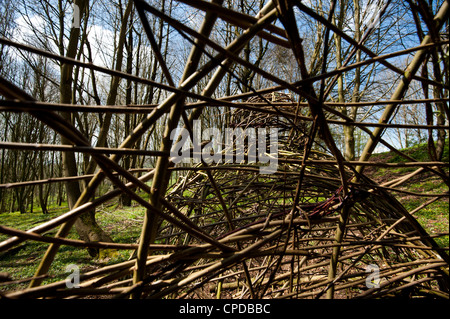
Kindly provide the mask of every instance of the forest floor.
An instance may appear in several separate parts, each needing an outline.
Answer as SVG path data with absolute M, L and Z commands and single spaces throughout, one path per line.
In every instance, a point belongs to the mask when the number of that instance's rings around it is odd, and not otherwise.
M 141 206 L 122 207 L 116 201 L 98 208 L 96 216 L 98 224 L 117 242 L 124 243 L 136 243 L 139 237 L 145 209 Z M 9 273 L 14 280 L 25 280 L 22 284 L 4 286 L 0 281 L 0 292 L 26 288 L 27 283 L 26 279 L 33 276 L 40 261 L 47 248 L 46 244 L 28 241 L 8 251 L 0 253 L 0 272 Z M 132 252 L 125 250 L 110 252 L 106 255 L 101 255 L 93 260 L 85 249 L 69 246 L 62 246 L 49 272 L 48 277 L 44 282 L 50 282 L 66 278 L 68 273 L 67 266 L 75 264 L 84 272 L 129 259 Z M 449 233 L 449 198 L 447 197 L 435 202 L 420 210 L 414 215 L 420 223 L 430 234 Z M 26 230 L 58 216 L 67 210 L 67 207 L 52 207 L 47 214 L 43 214 L 36 208 L 32 214 L 20 214 L 20 212 L 0 213 L 0 225 Z M 422 172 L 398 187 L 409 192 L 442 194 L 448 192 L 448 187 L 440 178 L 429 172 Z M 365 171 L 366 175 L 380 183 L 392 180 L 416 169 L 414 168 L 376 168 L 368 166 Z M 421 197 L 398 192 L 397 198 L 409 212 L 431 198 Z M 420 161 L 428 159 L 426 145 L 421 145 L 403 151 Z M 390 152 L 373 155 L 370 161 L 394 163 L 402 161 L 399 157 Z M 436 238 L 436 242 L 442 247 L 449 247 L 449 235 Z M 447 143 L 443 161 L 449 162 L 448 147 Z M 76 233 L 73 229 L 67 238 L 78 239 Z M 55 236 L 56 230 L 47 233 L 48 236 Z M 7 236 L 0 234 L 0 241 L 5 240 Z M 444 169 L 448 175 L 448 167 Z
M 429 234 L 444 233 L 449 233 L 449 197 L 444 197 L 413 214 Z M 428 171 L 423 171 L 396 188 L 414 193 L 439 194 L 449 193 L 449 188 L 440 177 L 433 173 Z M 389 168 L 377 168 L 368 166 L 364 172 L 369 177 L 381 184 L 416 171 L 417 167 L 400 167 L 395 169 Z M 396 197 L 408 211 L 411 211 L 432 198 L 432 197 L 415 196 L 410 194 L 402 193 L 396 193 Z M 402 150 L 402 151 L 418 161 L 423 162 L 429 161 L 426 143 L 403 150 Z M 369 161 L 388 163 L 398 163 L 408 161 L 393 152 L 388 152 L 373 155 Z M 442 247 L 449 247 L 449 235 L 434 239 Z M 449 162 L 449 146 L 447 141 L 442 160 L 444 162 Z M 448 175 L 449 168 L 447 167 L 442 170 Z

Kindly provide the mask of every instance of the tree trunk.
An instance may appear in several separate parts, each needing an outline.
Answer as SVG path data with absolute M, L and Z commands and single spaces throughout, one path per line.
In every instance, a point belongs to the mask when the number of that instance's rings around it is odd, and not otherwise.
M 351 125 L 343 126 L 344 136 L 344 156 L 346 160 L 350 161 L 354 160 L 356 156 L 355 149 L 355 127 Z M 359 42 L 361 38 L 361 28 L 360 17 L 361 13 L 359 0 L 353 0 L 354 8 L 354 17 L 355 37 L 355 41 Z M 360 99 L 360 86 L 361 80 L 360 69 L 359 67 L 355 69 L 354 86 L 352 97 L 352 102 L 358 102 Z M 357 107 L 352 107 L 349 112 L 346 107 L 343 107 L 343 114 L 350 117 L 351 119 L 356 120 L 357 111 Z M 338 82 L 339 88 L 339 102 L 344 102 L 342 77 L 340 77 Z M 356 50 L 356 63 L 360 62 L 361 58 L 361 50 Z M 344 16 L 343 15 L 344 10 L 341 4 L 341 11 L 340 24 L 342 25 Z M 340 45 L 340 37 L 336 36 L 339 40 Z M 341 65 L 337 65 L 338 69 Z M 341 64 L 341 60 L 338 62 Z
M 102 230 L 98 225 L 95 219 L 95 211 L 90 211 L 79 217 L 74 224 L 80 239 L 87 241 L 112 241 L 111 237 Z M 72 100 L 72 81 L 73 65 L 66 64 L 62 64 L 61 69 L 60 98 L 60 103 L 75 103 Z M 74 152 L 62 152 L 63 172 L 65 177 L 74 176 L 78 175 L 77 161 Z M 73 208 L 81 194 L 79 181 L 67 181 L 66 186 L 67 198 L 69 209 Z M 70 34 L 68 47 L 65 55 L 70 58 L 75 58 L 78 47 L 78 40 L 80 33 L 80 28 L 72 28 Z M 87 9 L 89 0 L 80 0 L 74 2 L 80 9 L 80 20 Z M 74 122 L 70 113 L 61 112 L 61 116 L 69 122 Z M 98 256 L 98 249 L 88 249 L 89 253 L 92 257 Z M 65 137 L 61 136 L 61 140 L 62 144 L 69 145 L 71 144 Z M 61 32 L 63 32 L 63 26 L 61 26 Z M 63 42 L 59 44 L 63 47 Z
M 133 64 L 132 65 L 133 53 L 133 33 L 132 22 L 133 20 L 131 15 L 128 37 L 128 45 L 126 46 L 127 56 L 127 62 L 126 71 L 128 74 L 132 74 L 132 70 Z M 130 105 L 132 101 L 132 82 L 129 78 L 126 83 L 126 97 L 125 101 L 126 105 Z M 125 114 L 124 133 L 125 137 L 131 133 L 131 123 L 132 117 L 135 117 L 135 115 Z M 120 201 L 123 206 L 131 206 L 131 198 L 128 194 L 124 193 L 120 196 Z M 124 156 L 123 161 L 123 168 L 129 170 L 131 166 L 131 156 Z M 124 21 L 126 26 L 127 21 Z

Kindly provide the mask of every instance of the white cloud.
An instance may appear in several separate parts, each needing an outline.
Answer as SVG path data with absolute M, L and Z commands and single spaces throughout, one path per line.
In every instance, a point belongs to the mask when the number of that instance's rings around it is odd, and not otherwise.
M 114 52 L 114 33 L 110 30 L 108 30 L 98 25 L 93 25 L 88 28 L 88 40 L 91 46 L 92 59 L 94 64 L 99 66 L 111 68 L 112 64 L 112 60 Z M 87 51 L 85 48 L 85 52 L 87 55 Z

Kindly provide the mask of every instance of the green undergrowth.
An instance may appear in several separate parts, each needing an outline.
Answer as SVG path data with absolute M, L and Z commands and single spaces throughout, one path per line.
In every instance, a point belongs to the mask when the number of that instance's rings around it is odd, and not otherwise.
M 101 250 L 98 258 L 92 258 L 86 249 L 64 245 L 60 247 L 46 279 L 44 283 L 52 282 L 64 279 L 72 272 L 67 267 L 71 265 L 76 265 L 82 273 L 110 264 L 128 260 L 131 254 L 131 250 Z M 121 207 L 115 204 L 110 206 L 101 207 L 97 210 L 96 217 L 98 223 L 112 238 L 115 243 L 135 243 L 139 237 L 144 214 L 144 210 L 141 206 Z M 47 249 L 50 244 L 28 241 L 0 254 L 0 272 L 6 272 L 15 280 L 22 280 L 32 277 L 35 273 L 38 266 Z M 0 225 L 22 230 L 26 230 L 45 222 L 60 215 L 62 211 L 47 214 L 37 213 L 21 214 L 17 212 L 0 214 Z M 0 291 L 9 291 L 26 287 L 29 282 L 5 286 L 0 284 Z M 78 239 L 76 232 L 73 228 L 66 238 L 73 239 Z M 45 234 L 49 236 L 55 236 L 57 229 Z M 9 237 L 0 233 L 0 242 Z
M 412 194 L 397 192 L 392 192 L 404 206 L 408 211 L 412 211 L 429 200 L 433 198 L 432 194 L 448 194 L 449 189 L 443 179 L 436 174 L 425 170 L 410 179 L 396 188 L 413 193 L 422 194 L 430 194 L 430 196 L 416 196 Z M 425 230 L 430 234 L 449 233 L 449 197 L 443 197 L 436 201 L 417 211 L 414 215 Z M 386 168 L 370 168 L 364 172 L 373 179 L 382 184 L 416 171 L 418 167 L 408 167 Z M 419 162 L 427 162 L 431 161 L 426 143 L 423 143 L 401 151 Z M 387 153 L 376 154 L 371 157 L 371 161 L 390 163 L 399 163 L 411 161 L 393 152 L 385 152 Z M 442 247 L 449 247 L 449 235 L 436 238 L 435 241 Z M 441 162 L 449 163 L 449 144 L 447 139 L 445 145 Z M 448 165 L 440 168 L 444 174 L 448 176 L 449 169 Z

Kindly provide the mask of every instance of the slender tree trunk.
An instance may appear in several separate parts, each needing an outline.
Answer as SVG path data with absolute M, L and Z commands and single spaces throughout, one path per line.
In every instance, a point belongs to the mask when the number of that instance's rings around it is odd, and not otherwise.
M 339 69 L 342 65 L 342 53 L 341 38 L 338 34 L 334 34 L 336 54 L 336 68 Z M 344 83 L 343 78 L 343 74 L 337 78 L 338 94 L 338 103 L 345 103 Z M 345 17 L 346 0 L 342 0 L 340 3 L 340 11 L 339 15 L 338 20 L 334 22 L 341 30 L 343 26 L 343 20 Z M 346 126 L 343 127 L 344 133 L 344 145 L 346 146 L 347 135 Z M 341 108 L 341 112 L 346 116 L 348 116 L 347 108 L 345 106 Z M 344 157 L 348 160 L 347 156 L 347 152 L 344 151 Z M 345 146 L 345 150 L 347 149 Z
M 346 160 L 350 161 L 354 160 L 356 156 L 355 151 L 355 127 L 351 125 L 343 126 L 344 134 L 344 146 L 345 144 L 344 156 Z M 354 17 L 355 37 L 355 41 L 359 42 L 361 38 L 361 28 L 360 17 L 361 13 L 359 0 L 353 0 L 354 8 Z M 358 102 L 360 99 L 361 72 L 359 67 L 355 69 L 354 86 L 352 97 L 352 102 Z M 343 107 L 343 114 L 349 117 L 354 120 L 356 119 L 357 111 L 357 107 L 353 107 L 349 110 L 345 107 Z M 356 50 L 356 63 L 361 62 L 361 50 Z M 342 78 L 340 77 L 341 84 L 342 86 Z M 339 102 L 345 102 L 343 100 Z
M 127 26 L 128 20 L 132 10 L 133 5 L 133 1 L 129 0 L 124 14 L 122 18 L 122 21 L 120 30 L 114 69 L 121 72 L 123 61 L 123 52 L 126 36 Z M 101 121 L 101 127 L 96 145 L 96 147 L 102 147 L 106 145 L 108 132 L 110 127 L 112 117 L 112 113 L 106 113 L 104 117 Z M 112 105 L 116 104 L 117 94 L 118 96 L 118 90 L 121 78 L 116 76 L 114 76 L 111 81 L 109 93 L 107 98 L 106 105 Z M 95 161 L 91 160 L 86 170 L 86 174 L 91 174 L 95 171 L 96 165 Z
M 50 187 L 51 186 L 46 186 L 42 184 L 38 186 L 38 193 L 39 203 L 43 214 L 47 214 L 48 212 L 47 207 L 49 192 L 46 192 L 45 189 Z M 38 158 L 38 170 L 39 168 L 38 175 L 39 179 L 44 179 L 46 174 L 45 173 L 45 160 L 46 154 L 43 152 L 39 152 Z M 44 139 L 45 133 L 45 127 L 43 123 L 40 124 L 39 133 L 39 142 L 42 143 Z
M 126 72 L 132 75 L 132 70 L 133 64 L 132 66 L 133 52 L 133 29 L 131 24 L 133 19 L 131 17 L 130 21 L 131 21 L 129 28 L 128 37 L 128 45 L 126 46 L 127 54 L 127 61 Z M 124 131 L 124 137 L 128 136 L 131 132 L 131 123 L 132 117 L 135 117 L 135 115 L 125 114 Z M 131 104 L 132 100 L 132 81 L 128 79 L 126 83 L 126 96 L 125 101 L 126 105 Z M 127 206 L 131 206 L 131 198 L 127 193 L 122 193 L 120 200 L 122 205 Z M 131 156 L 124 156 L 123 161 L 123 165 L 126 170 L 130 169 L 131 161 Z
M 90 211 L 79 217 L 74 224 L 78 234 L 82 240 L 91 241 L 112 241 L 110 237 L 99 227 L 95 219 L 95 211 Z M 72 99 L 73 69 L 73 65 L 66 64 L 62 64 L 61 69 L 60 100 L 61 103 L 73 103 Z M 62 152 L 63 173 L 66 177 L 78 175 L 78 170 L 76 158 L 74 152 Z M 69 209 L 73 208 L 81 194 L 80 186 L 78 181 L 67 181 L 66 186 L 67 198 Z M 78 48 L 78 41 L 80 34 L 80 28 L 72 28 L 70 34 L 69 41 L 66 53 L 66 57 L 75 58 Z M 80 19 L 84 15 L 88 5 L 88 0 L 79 0 L 74 2 L 80 9 Z M 62 117 L 68 121 L 73 122 L 72 114 L 63 112 Z M 98 255 L 98 249 L 88 249 L 90 255 L 94 257 Z M 72 143 L 62 136 L 61 139 L 62 144 L 70 145 Z M 63 26 L 61 25 L 61 32 L 63 32 Z M 59 44 L 63 47 L 63 42 Z

